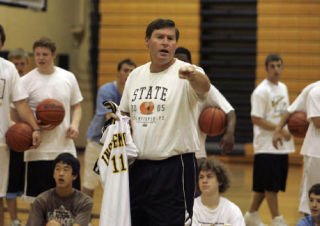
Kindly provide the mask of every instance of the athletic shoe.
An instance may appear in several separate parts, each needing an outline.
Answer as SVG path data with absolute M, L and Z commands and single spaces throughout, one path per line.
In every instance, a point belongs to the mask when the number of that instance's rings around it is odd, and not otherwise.
M 263 224 L 258 215 L 258 212 L 256 211 L 252 213 L 251 213 L 248 211 L 247 211 L 244 217 L 244 218 L 246 225 L 247 226 L 265 226 L 265 224 Z
M 278 216 L 274 218 L 273 218 L 271 222 L 271 226 L 288 226 L 288 225 L 284 220 L 283 216 Z
M 19 219 L 15 219 L 11 221 L 10 226 L 23 226 L 23 225 Z

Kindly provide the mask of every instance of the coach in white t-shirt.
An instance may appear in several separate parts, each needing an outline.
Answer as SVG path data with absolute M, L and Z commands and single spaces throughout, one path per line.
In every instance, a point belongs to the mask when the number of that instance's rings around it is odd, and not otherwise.
M 307 113 L 307 118 L 309 122 L 309 126 L 301 149 L 301 153 L 304 157 L 304 162 L 303 177 L 301 182 L 300 199 L 299 212 L 307 214 L 310 214 L 308 192 L 312 185 L 319 183 L 320 179 L 320 172 L 319 174 L 320 166 L 320 154 L 319 150 L 320 144 L 320 80 L 307 86 L 303 90 L 287 110 L 276 129 L 273 138 L 273 143 L 276 148 L 280 148 L 283 147 L 279 144 L 279 140 L 281 144 L 282 137 L 280 131 L 286 124 L 290 115 L 295 112 L 302 111 Z
M 179 37 L 179 32 L 172 20 L 166 19 L 157 19 L 150 23 L 146 30 L 145 43 L 149 51 L 151 61 L 133 70 L 126 83 L 120 105 L 120 110 L 130 116 L 133 133 L 133 139 L 139 151 L 138 158 L 129 170 L 132 225 L 184 225 L 185 220 L 192 218 L 193 195 L 194 195 L 196 167 L 194 153 L 199 150 L 199 141 L 197 131 L 197 103 L 205 97 L 210 87 L 210 82 L 206 75 L 197 70 L 194 66 L 174 58 L 175 51 Z
M 256 87 L 251 96 L 251 116 L 254 127 L 253 126 L 254 139 L 253 137 L 254 153 L 253 184 L 253 200 L 251 204 L 250 209 L 245 215 L 246 225 L 261 224 L 258 214 L 258 210 L 264 199 L 266 198 L 272 217 L 271 225 L 275 224 L 286 225 L 282 216 L 279 215 L 277 196 L 280 190 L 285 191 L 288 168 L 288 153 L 295 152 L 293 140 L 287 129 L 281 131 L 286 140 L 280 149 L 275 149 L 272 144 L 272 139 L 273 131 L 279 122 L 282 115 L 286 110 L 289 105 L 289 99 L 286 85 L 279 81 L 283 65 L 283 59 L 277 54 L 271 54 L 266 57 L 265 64 L 267 77 Z

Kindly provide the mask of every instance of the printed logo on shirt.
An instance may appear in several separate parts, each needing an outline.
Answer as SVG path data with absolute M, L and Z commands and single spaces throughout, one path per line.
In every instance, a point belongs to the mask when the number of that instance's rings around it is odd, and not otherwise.
M 167 100 L 168 89 L 164 87 L 160 86 L 145 86 L 138 88 L 133 91 L 133 97 L 131 100 L 131 110 L 130 108 L 131 119 L 137 123 L 142 125 L 143 127 L 147 127 L 151 123 L 155 123 L 159 121 L 163 121 L 165 118 L 165 103 Z
M 143 102 L 140 106 L 140 112 L 145 115 L 148 114 L 152 114 L 153 110 L 154 110 L 154 106 L 153 102 Z
M 68 226 L 73 224 L 74 220 L 70 211 L 66 209 L 62 204 L 58 209 L 54 209 L 52 212 L 48 212 L 48 221 L 53 220 L 54 220 L 60 223 L 61 225 L 62 226 Z
M 274 97 L 274 99 L 272 101 L 272 107 L 274 107 L 279 104 L 279 102 L 285 97 L 283 96 L 278 96 Z
M 279 96 L 274 96 L 271 101 L 271 103 L 274 113 L 273 112 L 274 116 L 273 114 L 274 117 L 279 117 L 283 115 L 283 114 L 286 110 L 288 106 L 288 103 L 284 100 L 287 100 L 281 95 L 282 96 L 277 95 Z

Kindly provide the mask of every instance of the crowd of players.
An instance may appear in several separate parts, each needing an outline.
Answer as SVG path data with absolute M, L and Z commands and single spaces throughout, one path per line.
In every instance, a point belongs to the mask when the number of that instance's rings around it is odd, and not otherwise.
M 306 111 L 310 123 L 301 152 L 304 156 L 304 166 L 299 211 L 310 216 L 302 219 L 299 225 L 319 224 L 320 199 L 318 165 L 320 157 L 316 150 L 319 146 L 320 110 L 320 82 L 316 82 L 306 87 L 290 106 L 287 87 L 279 81 L 284 61 L 278 54 L 270 54 L 265 60 L 266 79 L 257 86 L 251 97 L 251 116 L 254 128 L 253 202 L 244 217 L 236 204 L 220 195 L 231 185 L 228 170 L 220 161 L 206 158 L 205 146 L 206 134 L 201 131 L 197 123 L 200 112 L 209 105 L 221 108 L 227 115 L 227 128 L 219 144 L 223 153 L 228 153 L 233 149 L 236 120 L 235 111 L 225 98 L 210 82 L 203 69 L 192 64 L 190 52 L 184 48 L 178 47 L 179 31 L 171 19 L 158 19 L 151 22 L 146 29 L 145 43 L 149 51 L 150 62 L 138 67 L 130 58 L 119 61 L 117 80 L 102 86 L 98 91 L 96 112 L 87 132 L 88 141 L 85 152 L 85 165 L 82 192 L 80 192 L 79 167 L 76 150 L 73 140 L 78 136 L 82 109 L 80 104 L 83 99 L 76 78 L 72 73 L 54 65 L 56 54 L 56 47 L 53 41 L 47 38 L 42 38 L 34 42 L 33 49 L 36 68 L 24 75 L 23 67 L 28 63 L 26 55 L 20 48 L 9 53 L 9 60 L 16 64 L 17 71 L 12 63 L 0 57 L 0 91 L 1 137 L 0 144 L 1 166 L 0 197 L 6 197 L 12 225 L 22 225 L 17 216 L 16 197 L 22 194 L 23 199 L 32 203 L 27 225 L 89 225 L 93 202 L 91 198 L 100 178 L 93 169 L 102 149 L 102 129 L 107 121 L 113 120 L 113 125 L 123 120 L 115 111 L 104 106 L 104 101 L 111 101 L 118 105 L 120 114 L 130 117 L 131 132 L 126 132 L 126 136 L 131 136 L 137 149 L 137 156 L 129 166 L 121 157 L 115 159 L 108 154 L 107 167 L 113 167 L 112 178 L 108 177 L 107 183 L 119 177 L 122 171 L 128 173 L 129 184 L 127 188 L 114 187 L 113 193 L 126 192 L 130 195 L 130 205 L 120 207 L 115 203 L 106 203 L 120 208 L 118 216 L 104 217 L 104 222 L 100 221 L 101 225 L 264 225 L 259 218 L 258 211 L 262 202 L 266 198 L 272 217 L 271 225 L 277 226 L 287 225 L 279 212 L 277 195 L 280 190 L 285 191 L 288 168 L 288 154 L 294 151 L 294 145 L 290 134 L 285 126 L 289 116 L 295 111 Z M 23 154 L 9 151 L 5 144 L 4 135 L 9 126 L 10 121 L 26 121 L 33 127 L 33 147 Z M 55 98 L 62 102 L 66 111 L 66 116 L 59 126 L 43 125 L 34 118 L 32 113 L 39 102 L 46 98 Z M 4 224 L 3 209 L 3 198 L 0 198 L 0 226 Z M 0 24 L 0 48 L 5 42 L 4 30 Z M 119 223 L 123 215 L 132 215 L 128 223 Z M 121 146 L 116 139 L 111 144 L 115 147 L 126 147 L 126 141 Z

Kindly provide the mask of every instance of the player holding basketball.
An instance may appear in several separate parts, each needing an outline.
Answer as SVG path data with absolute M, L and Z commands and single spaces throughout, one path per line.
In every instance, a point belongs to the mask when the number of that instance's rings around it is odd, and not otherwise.
M 133 70 L 127 80 L 120 105 L 120 110 L 125 114 L 130 115 L 133 133 L 133 139 L 140 152 L 137 159 L 130 168 L 129 172 L 132 225 L 184 225 L 186 221 L 191 222 L 193 202 L 194 198 L 196 170 L 195 152 L 199 150 L 199 142 L 196 129 L 197 125 L 197 102 L 209 92 L 210 82 L 206 75 L 197 70 L 194 66 L 174 58 L 175 51 L 179 37 L 179 32 L 172 20 L 166 19 L 157 19 L 150 23 L 146 30 L 145 43 L 149 51 L 151 61 Z
M 41 139 L 39 130 L 40 130 L 30 108 L 26 102 L 27 94 L 23 88 L 22 84 L 16 69 L 14 65 L 10 62 L 0 57 L 0 125 L 0 162 L 1 160 L 0 169 L 0 226 L 4 226 L 3 203 L 3 199 L 6 195 L 7 191 L 9 168 L 9 159 L 10 153 L 5 141 L 5 135 L 9 127 L 10 119 L 10 103 L 13 102 L 22 121 L 26 121 L 32 126 L 33 130 L 33 144 L 34 148 L 38 147 L 40 143 Z M 5 42 L 6 37 L 2 25 L 0 25 L 0 50 Z
M 49 125 L 41 126 L 41 133 L 44 140 L 37 149 L 25 151 L 24 159 L 26 163 L 27 172 L 25 184 L 25 190 L 24 197 L 26 201 L 32 202 L 37 195 L 44 191 L 54 187 L 55 183 L 51 175 L 53 174 L 52 163 L 56 156 L 63 152 L 68 152 L 76 156 L 76 149 L 73 141 L 78 135 L 78 130 L 81 117 L 81 102 L 83 98 L 80 91 L 77 81 L 74 74 L 54 65 L 54 60 L 56 56 L 56 46 L 54 42 L 47 38 L 42 38 L 34 42 L 33 47 L 35 63 L 37 67 L 21 78 L 23 84 L 29 95 L 27 101 L 34 112 L 38 104 L 43 100 L 49 98 L 57 99 L 63 104 L 65 111 L 65 116 L 61 124 L 57 126 Z M 76 187 L 80 190 L 80 182 L 78 177 L 76 183 Z
M 320 168 L 320 152 L 319 154 L 320 141 L 320 80 L 307 86 L 303 90 L 295 100 L 289 107 L 282 117 L 280 121 L 275 130 L 273 137 L 273 145 L 277 148 L 282 148 L 283 144 L 281 146 L 282 140 L 282 135 L 280 131 L 286 124 L 290 115 L 295 112 L 300 111 L 306 112 L 308 121 L 309 121 L 309 126 L 301 149 L 301 153 L 304 157 L 304 164 L 303 175 L 301 183 L 300 192 L 300 197 L 299 212 L 307 214 L 310 214 L 310 210 L 308 204 L 308 191 L 313 184 L 319 183 L 320 179 L 320 174 L 318 173 Z
M 220 142 L 220 146 L 223 154 L 231 152 L 234 145 L 234 136 L 236 121 L 236 115 L 234 109 L 226 99 L 215 86 L 211 83 L 210 88 L 207 96 L 204 101 L 200 102 L 198 110 L 199 110 L 198 115 L 200 115 L 205 108 L 209 106 L 215 106 L 221 108 L 227 116 L 227 127 L 223 137 Z M 200 141 L 200 152 L 196 152 L 196 159 L 206 158 L 207 154 L 206 153 L 205 143 L 207 135 L 201 131 L 199 126 L 197 123 L 197 128 Z M 178 47 L 175 52 L 175 56 L 176 58 L 189 63 L 192 64 L 191 58 L 191 54 L 189 50 L 183 47 Z M 202 68 L 198 68 L 202 70 Z
M 103 101 L 111 101 L 119 105 L 125 84 L 129 74 L 137 65 L 130 59 L 123 59 L 118 64 L 118 71 L 117 80 L 113 82 L 105 84 L 100 88 L 97 95 L 96 106 L 96 111 L 93 120 L 92 120 L 87 132 L 87 136 L 88 142 L 85 150 L 84 161 L 85 165 L 84 172 L 84 177 L 82 191 L 91 197 L 94 195 L 94 190 L 98 184 L 99 177 L 93 170 L 95 164 L 100 154 L 102 147 L 100 140 L 102 135 L 101 130 L 103 128 L 105 121 L 109 118 L 109 114 L 112 114 L 111 110 L 109 110 L 103 106 Z
M 267 78 L 265 79 L 256 87 L 251 96 L 251 117 L 254 131 L 254 141 L 253 139 L 254 151 L 253 182 L 253 200 L 251 204 L 250 209 L 245 215 L 246 226 L 263 225 L 258 216 L 258 210 L 264 199 L 266 198 L 272 217 L 271 226 L 282 226 L 287 225 L 282 217 L 279 213 L 278 202 L 278 190 L 285 191 L 288 168 L 288 153 L 294 152 L 294 145 L 290 134 L 286 128 L 280 130 L 286 141 L 280 149 L 275 149 L 272 145 L 272 137 L 273 131 L 280 120 L 280 118 L 289 105 L 287 86 L 279 81 L 282 72 L 283 60 L 278 54 L 271 54 L 266 57 L 265 66 L 267 74 Z
M 6 199 L 9 215 L 10 213 L 11 221 L 10 226 L 17 226 L 21 225 L 21 221 L 18 219 L 17 212 L 17 202 L 16 200 L 17 196 L 22 196 L 24 188 L 25 164 L 23 157 L 24 153 L 22 152 L 10 151 L 9 175 L 8 188 Z M 12 62 L 15 66 L 21 78 L 23 76 L 27 73 L 28 60 L 28 56 L 26 52 L 21 48 L 17 48 L 10 51 L 8 55 L 8 60 Z M 13 121 L 17 121 L 17 119 L 12 119 Z

